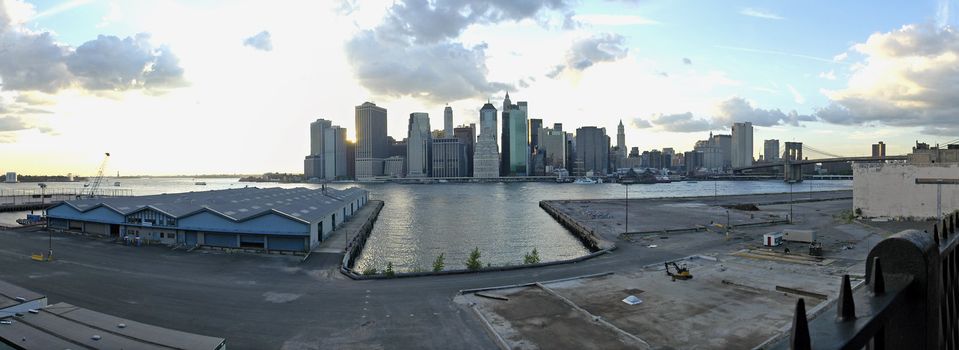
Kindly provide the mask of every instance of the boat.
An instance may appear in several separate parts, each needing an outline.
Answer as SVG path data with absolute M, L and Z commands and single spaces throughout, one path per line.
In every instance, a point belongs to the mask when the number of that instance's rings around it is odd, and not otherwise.
M 576 184 L 595 184 L 598 182 L 589 178 L 583 177 L 585 178 L 580 178 L 575 180 L 573 183 Z
M 114 186 L 118 187 L 122 185 L 121 184 L 120 182 L 114 182 Z
M 26 218 L 17 219 L 16 222 L 21 225 L 27 226 L 38 225 L 46 223 L 46 217 L 40 215 L 28 214 Z
M 207 185 L 206 182 L 200 181 L 194 183 L 196 184 L 194 185 L 198 185 L 203 186 Z

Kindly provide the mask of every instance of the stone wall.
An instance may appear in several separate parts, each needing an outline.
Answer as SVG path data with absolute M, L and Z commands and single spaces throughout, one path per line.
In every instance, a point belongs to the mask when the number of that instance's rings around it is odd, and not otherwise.
M 853 165 L 853 210 L 860 209 L 864 217 L 883 217 L 915 219 L 935 218 L 937 205 L 937 184 L 915 184 L 915 178 L 946 178 L 955 179 L 959 178 L 959 165 L 955 164 L 941 166 L 905 164 L 885 164 L 863 163 Z M 959 209 L 959 185 L 942 185 L 942 212 L 947 213 Z

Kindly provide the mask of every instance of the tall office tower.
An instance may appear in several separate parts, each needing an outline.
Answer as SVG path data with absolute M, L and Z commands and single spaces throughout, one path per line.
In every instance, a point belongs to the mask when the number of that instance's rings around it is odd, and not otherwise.
M 345 146 L 346 152 L 346 161 L 347 175 L 347 179 L 356 179 L 356 168 L 355 170 L 356 162 L 356 143 L 352 141 L 347 141 Z
M 880 141 L 876 144 L 872 144 L 872 157 L 875 158 L 884 158 L 886 155 L 886 145 L 881 141 Z
M 516 105 L 512 105 L 509 114 L 509 122 L 504 124 L 504 128 L 509 129 L 508 140 L 509 150 L 504 150 L 504 154 L 509 152 L 509 157 L 507 165 L 507 176 L 525 176 L 529 175 L 529 136 L 527 115 L 528 111 L 526 102 L 522 101 Z
M 561 123 L 554 123 L 553 128 L 556 131 L 563 131 L 563 124 Z
M 779 161 L 780 157 L 780 147 L 778 139 L 771 139 L 767 140 L 764 140 L 764 151 L 763 155 L 766 162 L 775 162 Z
M 370 102 L 365 102 L 355 108 L 356 140 L 356 159 L 355 170 L 357 179 L 368 179 L 383 175 L 383 160 L 389 156 L 389 146 L 387 136 L 387 110 Z
M 576 129 L 575 142 L 576 156 L 575 158 L 577 175 L 584 176 L 587 172 L 593 171 L 594 176 L 605 175 L 609 166 L 608 158 L 609 140 L 604 128 L 599 128 L 591 126 L 587 126 Z
M 632 147 L 629 152 L 628 157 L 631 158 L 636 158 L 640 156 L 639 148 L 637 147 Z
M 458 138 L 441 138 L 430 140 L 431 166 L 431 177 L 462 177 L 466 176 L 466 151 L 465 146 Z
M 539 132 L 542 128 L 542 119 L 529 119 L 530 142 L 529 145 L 531 152 L 535 152 L 537 148 L 538 148 L 540 144 L 539 137 Z
M 346 128 L 334 125 L 324 130 L 323 144 L 323 178 L 326 180 L 333 180 L 347 178 L 346 151 Z
M 407 177 L 426 177 L 430 175 L 430 145 L 431 135 L 430 130 L 429 117 L 427 113 L 411 113 L 409 118 L 407 144 Z
M 539 130 L 539 148 L 538 153 L 544 156 L 545 165 L 553 169 L 566 169 L 566 133 L 562 131 L 548 128 L 544 128 Z
M 321 179 L 325 178 L 324 171 L 324 140 L 325 130 L 332 127 L 331 121 L 323 119 L 318 119 L 310 124 L 310 151 L 304 160 L 304 177 L 307 179 Z
M 476 145 L 476 128 L 475 124 L 471 124 L 468 126 L 462 126 L 454 128 L 453 137 L 457 138 L 464 145 L 466 154 L 465 160 L 466 170 L 462 176 L 473 176 L 473 164 Z
M 751 122 L 746 122 L 742 123 L 734 123 L 732 127 L 732 167 L 736 168 L 748 166 L 752 165 L 753 157 L 753 128 Z
M 724 164 L 723 155 L 721 150 L 711 133 L 707 140 L 702 140 L 695 142 L 694 151 L 703 153 L 703 160 L 700 167 L 705 168 L 707 172 L 714 172 L 724 168 Z
M 500 160 L 500 172 L 501 176 L 509 176 L 509 166 L 511 153 L 510 150 L 510 129 L 509 125 L 510 119 L 510 112 L 514 106 L 511 103 L 508 92 L 507 92 L 503 103 L 501 120 L 502 126 L 501 136 L 500 140 L 501 144 L 500 151 L 501 151 Z
M 399 156 L 405 158 L 406 154 L 407 147 L 406 138 L 398 141 L 393 138 L 392 136 L 388 137 L 389 153 L 389 157 Z
M 717 148 L 718 151 L 721 156 L 722 164 L 718 168 L 723 169 L 727 169 L 731 167 L 731 155 L 732 151 L 731 142 L 731 135 L 714 135 L 710 132 L 710 141 L 712 146 Z
M 500 173 L 500 160 L 497 139 L 497 121 L 496 116 L 497 110 L 492 104 L 488 103 L 480 109 L 480 130 L 473 158 L 473 176 L 479 178 L 492 178 L 499 177 Z
M 626 148 L 625 141 L 625 129 L 621 119 L 617 127 L 617 142 L 616 146 L 621 150 L 625 152 Z
M 688 151 L 684 153 L 684 165 L 686 169 L 686 175 L 695 175 L 697 172 L 697 170 L 703 167 L 704 153 L 701 151 Z
M 444 136 L 447 138 L 453 137 L 454 130 L 453 119 L 453 111 L 450 106 L 446 106 L 444 110 Z

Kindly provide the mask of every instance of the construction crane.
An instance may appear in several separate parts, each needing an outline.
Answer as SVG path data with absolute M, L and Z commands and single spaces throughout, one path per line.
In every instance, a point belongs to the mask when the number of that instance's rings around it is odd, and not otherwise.
M 80 195 L 77 196 L 77 199 L 88 198 L 92 198 L 96 196 L 96 193 L 102 181 L 104 175 L 105 167 L 109 158 L 110 154 L 109 152 L 106 152 L 104 157 L 100 165 L 96 176 L 92 184 L 87 185 Z

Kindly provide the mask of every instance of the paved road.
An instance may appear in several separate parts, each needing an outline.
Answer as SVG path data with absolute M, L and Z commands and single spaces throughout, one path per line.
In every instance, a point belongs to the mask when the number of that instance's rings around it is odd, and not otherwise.
M 173 251 L 165 247 L 129 247 L 71 235 L 54 234 L 55 261 L 50 263 L 31 262 L 29 253 L 46 251 L 48 234 L 40 232 L 0 231 L 0 278 L 47 295 L 51 302 L 65 302 L 133 320 L 185 331 L 226 338 L 231 349 L 422 348 L 440 349 L 463 348 L 496 348 L 478 320 L 466 309 L 451 302 L 457 291 L 463 289 L 547 280 L 602 272 L 632 270 L 644 265 L 704 252 L 721 250 L 737 243 L 720 239 L 696 240 L 674 250 L 656 249 L 621 241 L 617 251 L 581 263 L 503 272 L 387 280 L 353 281 L 337 273 L 340 254 L 316 253 L 304 264 L 297 257 L 283 256 Z M 765 200 L 777 199 L 775 195 L 762 195 Z

